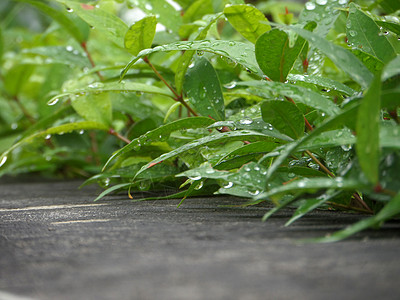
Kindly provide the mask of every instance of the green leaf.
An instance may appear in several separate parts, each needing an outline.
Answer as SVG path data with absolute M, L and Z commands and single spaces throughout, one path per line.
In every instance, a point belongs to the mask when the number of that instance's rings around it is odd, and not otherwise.
M 214 11 L 212 5 L 212 1 L 210 0 L 197 0 L 192 3 L 188 8 L 184 10 L 185 12 L 183 16 L 183 22 L 186 23 L 194 22 L 199 19 L 205 15 L 213 14 Z
M 361 168 L 370 182 L 374 184 L 378 184 L 380 154 L 379 135 L 380 111 L 381 83 L 380 76 L 377 76 L 363 98 L 358 111 L 356 130 L 357 134 L 356 151 Z
M 317 85 L 326 89 L 333 90 L 334 90 L 338 92 L 343 93 L 349 96 L 357 94 L 357 91 L 354 90 L 346 85 L 342 83 L 326 77 L 324 77 L 313 75 L 288 74 L 288 80 L 294 83 L 298 81 L 308 83 L 315 85 Z
M 113 42 L 120 47 L 124 48 L 124 38 L 127 31 L 128 27 L 122 20 L 115 15 L 96 6 L 86 4 L 68 0 L 56 0 L 59 2 L 64 4 L 77 15 L 81 18 L 95 30 L 100 33 L 105 35 L 109 40 Z
M 115 191 L 120 190 L 126 188 L 127 188 L 133 184 L 129 183 L 122 183 L 113 186 L 109 188 L 108 188 L 98 195 L 98 197 L 93 201 L 97 201 L 99 200 L 105 196 Z
M 202 58 L 197 60 L 194 66 L 190 68 L 186 76 L 184 87 L 190 102 L 197 112 L 204 116 L 208 116 L 216 120 L 225 120 L 225 109 L 224 100 L 218 76 L 210 62 L 206 58 Z
M 54 8 L 49 5 L 39 1 L 29 0 L 16 0 L 23 2 L 28 3 L 34 6 L 44 13 L 51 17 L 55 21 L 61 25 L 66 31 L 70 33 L 73 38 L 80 43 L 85 42 L 88 38 L 88 33 L 89 31 L 88 26 L 83 26 L 74 20 L 72 15 L 68 15 L 66 11 L 65 12 L 58 10 Z
M 131 54 L 136 55 L 142 50 L 151 47 L 155 34 L 156 30 L 157 20 L 155 16 L 149 16 L 140 20 L 132 25 L 128 30 L 125 36 L 124 41 L 125 47 Z
M 383 27 L 388 30 L 393 32 L 394 33 L 398 35 L 400 35 L 400 24 L 391 22 L 383 21 L 375 21 L 375 22 L 378 26 Z
M 355 81 L 360 84 L 364 88 L 368 88 L 371 83 L 373 79 L 373 74 L 363 65 L 361 61 L 356 58 L 351 52 L 326 40 L 315 33 L 299 28 L 291 26 L 291 29 L 301 36 L 306 39 L 314 46 L 320 50 L 335 64 L 345 72 Z
M 347 37 L 349 42 L 356 47 L 360 48 L 360 50 L 372 55 L 376 57 L 385 63 L 393 59 L 396 55 L 395 51 L 385 35 L 382 34 L 378 25 L 367 15 L 362 11 L 353 3 L 350 3 L 349 14 L 346 25 L 347 29 Z
M 261 69 L 271 80 L 276 81 L 284 82 L 287 76 L 293 67 L 296 60 L 302 51 L 306 43 L 303 38 L 299 37 L 296 40 L 290 39 L 287 33 L 277 28 L 275 28 L 261 35 L 256 44 L 255 49 L 255 53 L 257 61 Z M 313 26 L 311 22 L 310 25 L 306 25 L 306 27 L 311 29 Z
M 257 64 L 254 53 L 254 47 L 255 46 L 239 42 L 223 40 L 212 41 L 210 40 L 203 40 L 199 41 L 183 41 L 165 45 L 155 47 L 151 49 L 147 49 L 143 50 L 126 65 L 121 74 L 122 79 L 136 61 L 143 57 L 156 52 L 175 51 L 186 51 L 190 50 L 195 51 L 203 51 L 213 53 L 228 58 L 234 62 L 242 65 L 251 72 L 255 73 L 261 77 L 262 73 Z
M 185 53 L 183 54 L 179 60 L 177 69 L 175 73 L 175 80 L 176 90 L 178 94 L 180 94 L 182 90 L 183 87 L 184 77 L 190 64 L 192 59 L 195 52 L 193 51 L 185 51 Z M 222 16 L 222 13 L 220 13 L 211 18 L 207 24 L 200 32 L 195 39 L 197 41 L 205 39 L 209 30 L 214 23 Z
M 219 143 L 237 141 L 246 141 L 250 142 L 255 141 L 270 140 L 271 138 L 263 134 L 256 132 L 245 130 L 240 130 L 236 131 L 226 132 L 223 133 L 207 136 L 196 140 L 196 141 L 188 143 L 174 150 L 164 154 L 160 156 L 144 166 L 140 169 L 136 176 L 145 171 L 149 168 L 159 163 L 161 163 L 165 160 L 173 158 L 186 152 L 204 146 L 212 144 Z
M 387 64 L 384 68 L 382 74 L 382 81 L 384 81 L 394 76 L 399 75 L 400 75 L 400 55 L 398 56 Z
M 108 160 L 102 169 L 105 170 L 112 160 L 123 154 L 131 151 L 136 149 L 139 150 L 141 146 L 157 141 L 162 141 L 168 139 L 169 135 L 173 132 L 179 130 L 183 128 L 202 128 L 208 126 L 214 122 L 212 119 L 204 117 L 193 117 L 182 119 L 166 124 L 148 132 L 145 134 L 131 141 L 131 143 L 125 146 L 113 154 Z
M 296 102 L 301 103 L 319 110 L 329 115 L 334 115 L 339 113 L 340 109 L 329 99 L 318 93 L 304 87 L 293 85 L 288 83 L 284 83 L 267 81 L 247 81 L 238 83 L 236 84 L 239 85 L 254 87 L 267 90 L 271 92 L 274 92 L 284 96 L 292 98 Z
M 396 0 L 382 0 L 378 1 L 375 2 L 378 2 L 381 7 L 387 12 L 390 13 L 394 13 L 398 10 L 400 9 L 400 3 Z
M 65 47 L 59 46 L 36 47 L 32 48 L 25 49 L 20 53 L 27 54 L 32 54 L 41 56 L 46 57 L 45 63 L 60 64 L 65 64 L 71 66 L 85 67 L 89 67 L 90 63 L 87 57 L 80 50 L 76 49 L 69 45 Z
M 368 228 L 378 226 L 384 222 L 394 217 L 400 213 L 400 194 L 397 194 L 394 198 L 387 203 L 379 212 L 379 213 L 372 217 L 364 219 L 342 230 L 336 232 L 325 237 L 310 240 L 308 241 L 323 243 L 340 241 L 348 237 Z
M 112 109 L 110 97 L 109 93 L 103 93 L 101 94 L 91 94 L 75 98 L 71 101 L 72 106 L 77 113 L 88 121 L 91 121 L 103 124 L 109 126 L 111 125 L 112 117 Z
M 270 30 L 271 26 L 266 24 L 268 20 L 263 13 L 253 6 L 249 5 L 242 4 L 240 5 L 231 5 L 225 6 L 224 11 L 225 16 L 233 27 L 248 40 L 253 43 L 256 43 L 258 37 L 265 32 Z
M 0 61 L 2 60 L 4 49 L 4 40 L 2 31 L 3 31 L 1 27 L 0 28 Z
M 308 213 L 315 209 L 319 207 L 328 201 L 336 197 L 343 192 L 339 191 L 334 193 L 329 194 L 325 194 L 317 198 L 313 199 L 307 199 L 303 204 L 298 207 L 293 215 L 290 219 L 285 225 L 285 226 L 289 226 L 290 225 Z
M 296 139 L 304 135 L 305 126 L 304 117 L 296 105 L 290 102 L 277 100 L 270 100 L 264 102 L 261 107 L 262 115 L 264 121 L 270 124 L 281 132 L 295 139 Z
M 119 83 L 117 82 L 111 82 L 107 83 L 97 82 L 91 84 L 86 87 L 74 89 L 63 93 L 53 97 L 49 100 L 48 104 L 53 105 L 57 103 L 60 99 L 60 98 L 72 95 L 80 96 L 80 95 L 101 93 L 108 92 L 141 92 L 148 93 L 157 94 L 173 98 L 173 94 L 169 90 L 165 89 L 158 88 L 158 87 L 140 83 L 132 82 L 125 82 L 123 81 Z

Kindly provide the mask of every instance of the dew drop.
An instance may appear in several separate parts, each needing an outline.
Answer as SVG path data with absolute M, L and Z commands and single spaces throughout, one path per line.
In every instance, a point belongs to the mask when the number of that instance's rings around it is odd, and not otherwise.
M 204 181 L 201 181 L 195 188 L 195 190 L 199 190 L 203 187 L 204 183 Z
M 229 83 L 224 85 L 225 88 L 230 89 L 235 88 L 237 84 L 237 82 L 235 81 L 233 81 Z
M 72 11 L 73 13 L 73 9 L 68 7 L 67 10 L 67 12 L 71 13 Z
M 327 4 L 327 0 L 316 0 L 316 2 L 318 5 L 322 5 L 322 6 Z
M 51 134 L 49 134 L 45 136 L 45 139 L 48 140 L 51 138 Z
M 5 156 L 1 159 L 0 163 L 0 167 L 2 167 L 4 165 L 8 158 L 9 157 Z
M 200 180 L 202 177 L 199 175 L 195 176 L 189 176 L 189 180 L 190 179 L 194 181 Z
M 306 10 L 314 10 L 316 6 L 315 5 L 315 4 L 311 2 L 307 2 L 305 5 Z
M 67 45 L 69 46 L 66 46 L 66 50 L 69 52 L 73 51 L 73 47 L 71 45 Z
M 197 50 L 197 52 L 196 52 L 198 56 L 200 56 L 204 55 L 204 51 L 202 50 Z
M 233 182 L 229 182 L 224 186 L 222 187 L 226 189 L 233 187 L 231 186 L 233 186 Z
M 242 125 L 249 125 L 253 123 L 253 120 L 251 118 L 247 117 L 246 118 L 239 120 L 239 123 Z
M 253 191 L 249 192 L 250 195 L 255 196 L 259 194 L 261 192 L 258 190 Z
M 350 144 L 348 145 L 341 145 L 341 147 L 345 152 L 346 150 L 346 152 L 351 150 L 352 149 L 352 145 Z
M 82 135 L 84 134 L 84 130 L 83 129 L 79 131 L 79 134 Z
M 350 29 L 349 34 L 351 37 L 355 37 L 357 34 L 357 32 L 353 30 L 351 30 Z
M 51 106 L 57 104 L 59 102 L 59 98 L 56 98 L 48 102 L 49 103 L 47 104 Z

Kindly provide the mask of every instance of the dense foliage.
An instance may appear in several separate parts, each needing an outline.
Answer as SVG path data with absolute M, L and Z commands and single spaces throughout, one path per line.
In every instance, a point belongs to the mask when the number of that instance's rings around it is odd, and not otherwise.
M 181 190 L 170 197 L 185 199 L 197 195 L 227 194 L 249 199 L 243 206 L 272 202 L 276 205 L 264 218 L 289 205 L 297 208 L 288 225 L 316 208 L 346 209 L 374 215 L 321 241 L 335 241 L 372 226 L 376 226 L 400 213 L 400 128 L 399 123 L 400 87 L 400 41 L 399 2 L 395 0 L 372 1 L 312 0 L 303 5 L 296 2 L 260 1 L 246 4 L 241 0 L 174 0 L 110 0 L 88 1 L 58 0 L 20 0 L 1 2 L 0 53 L 1 64 L 0 91 L 0 175 L 33 172 L 43 175 L 86 176 L 89 183 L 97 182 L 106 189 L 98 198 L 115 191 L 128 190 L 128 196 L 135 198 L 134 191 L 155 190 Z

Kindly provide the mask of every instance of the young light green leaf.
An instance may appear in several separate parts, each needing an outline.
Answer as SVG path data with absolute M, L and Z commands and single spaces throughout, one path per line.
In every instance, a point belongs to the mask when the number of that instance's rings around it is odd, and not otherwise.
M 100 94 L 89 94 L 84 96 L 78 97 L 74 97 L 71 103 L 72 106 L 77 113 L 88 121 L 91 121 L 104 124 L 105 125 L 110 126 L 112 119 L 112 107 L 110 97 L 108 93 L 102 93 Z
M 362 101 L 358 110 L 356 130 L 357 134 L 356 151 L 361 168 L 370 182 L 374 184 L 377 184 L 379 180 L 379 170 L 380 152 L 379 137 L 380 109 L 381 83 L 380 76 L 376 76 L 375 79 L 362 100 Z
M 224 100 L 218 76 L 210 62 L 204 58 L 200 58 L 191 69 L 190 68 L 186 76 L 184 87 L 190 102 L 197 112 L 203 116 L 208 116 L 215 120 L 225 120 L 225 109 Z
M 224 11 L 225 16 L 233 27 L 248 40 L 253 43 L 256 43 L 258 37 L 271 29 L 271 26 L 267 24 L 268 20 L 263 13 L 253 6 L 249 5 L 241 4 L 239 5 L 231 5 L 225 6 Z
M 230 59 L 234 62 L 240 64 L 251 72 L 255 73 L 261 77 L 262 73 L 257 64 L 254 53 L 254 47 L 255 46 L 239 42 L 223 40 L 218 40 L 214 41 L 208 40 L 203 40 L 199 41 L 183 41 L 143 50 L 127 64 L 121 73 L 121 77 L 122 79 L 134 63 L 143 57 L 156 52 L 175 51 L 186 51 L 190 50 L 195 51 L 203 51 L 213 53 Z
M 356 58 L 351 52 L 339 46 L 332 43 L 321 37 L 317 34 L 303 29 L 291 26 L 291 31 L 292 30 L 301 36 L 306 39 L 314 46 L 320 50 L 334 63 L 351 77 L 355 81 L 360 84 L 364 88 L 368 88 L 371 83 L 373 79 L 373 74 L 363 65 L 361 61 Z
M 88 38 L 89 29 L 88 26 L 83 26 L 73 19 L 73 15 L 69 16 L 65 10 L 65 12 L 56 9 L 42 1 L 26 0 L 16 0 L 23 2 L 28 3 L 34 6 L 44 13 L 51 17 L 55 21 L 61 25 L 65 30 L 69 32 L 74 39 L 80 43 L 85 42 Z
M 166 124 L 155 129 L 131 141 L 131 143 L 127 145 L 120 149 L 111 156 L 106 163 L 102 169 L 105 170 L 112 160 L 123 154 L 131 151 L 136 149 L 140 149 L 141 146 L 152 142 L 165 140 L 169 137 L 171 133 L 177 130 L 184 128 L 202 128 L 208 126 L 214 122 L 212 119 L 204 117 L 193 117 L 182 119 Z
M 371 18 L 358 8 L 357 4 L 350 3 L 349 14 L 346 25 L 347 29 L 347 37 L 349 42 L 356 47 L 360 48 L 360 50 L 372 55 L 376 57 L 385 63 L 393 59 L 396 55 L 395 51 L 390 43 L 377 24 Z
M 282 133 L 296 139 L 304 135 L 305 126 L 304 117 L 296 105 L 290 102 L 283 101 L 277 100 L 270 100 L 264 102 L 261 107 L 262 115 L 263 119 L 266 123 L 270 123 L 273 127 L 277 129 Z
M 308 241 L 315 242 L 324 243 L 340 241 L 368 228 L 379 225 L 400 213 L 400 194 L 397 194 L 394 198 L 387 203 L 375 216 L 364 219 L 342 230 L 336 232 L 325 237 L 310 240 Z
M 124 39 L 124 43 L 125 47 L 131 54 L 136 55 L 142 50 L 151 47 L 155 34 L 156 30 L 157 20 L 155 16 L 148 16 L 138 21 L 131 26 L 128 30 L 126 34 Z
M 122 20 L 115 15 L 96 6 L 94 6 L 69 0 L 56 0 L 63 4 L 81 18 L 88 24 L 100 33 L 105 35 L 109 40 L 113 42 L 117 45 L 123 48 L 124 46 L 124 38 L 127 31 L 128 27 Z
M 276 82 L 266 81 L 247 81 L 238 83 L 237 85 L 249 86 L 267 90 L 288 97 L 292 98 L 296 102 L 301 103 L 319 110 L 329 115 L 334 115 L 339 113 L 340 109 L 329 99 L 318 93 L 304 87 L 293 85 L 294 84 Z
M 106 83 L 96 82 L 89 85 L 87 87 L 70 90 L 58 95 L 51 98 L 48 103 L 52 105 L 58 102 L 60 98 L 67 96 L 73 95 L 92 94 L 108 92 L 141 92 L 148 93 L 157 94 L 173 98 L 173 94 L 169 90 L 165 89 L 158 88 L 158 87 L 140 83 L 132 82 L 125 82 L 123 81 L 119 83 L 117 82 L 110 82 Z

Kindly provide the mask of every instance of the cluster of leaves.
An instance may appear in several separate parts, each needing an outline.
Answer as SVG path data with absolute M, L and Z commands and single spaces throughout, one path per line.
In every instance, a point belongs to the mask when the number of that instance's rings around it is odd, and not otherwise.
M 289 205 L 298 207 L 288 225 L 316 208 L 350 209 L 375 215 L 322 240 L 335 241 L 372 226 L 376 226 L 400 213 L 400 128 L 399 123 L 400 87 L 400 41 L 399 3 L 395 0 L 374 1 L 312 0 L 302 5 L 296 2 L 264 1 L 247 4 L 241 0 L 174 0 L 109 0 L 87 1 L 59 0 L 20 0 L 2 2 L 2 20 L 0 30 L 1 84 L 0 107 L 0 175 L 29 172 L 91 176 L 87 183 L 96 182 L 107 188 L 99 197 L 124 188 L 130 191 L 182 189 L 169 197 L 185 198 L 197 195 L 227 194 L 249 199 L 243 206 L 272 201 L 275 205 L 264 218 Z

